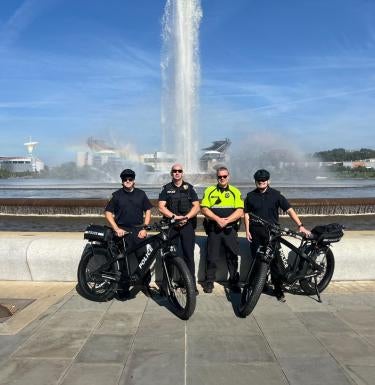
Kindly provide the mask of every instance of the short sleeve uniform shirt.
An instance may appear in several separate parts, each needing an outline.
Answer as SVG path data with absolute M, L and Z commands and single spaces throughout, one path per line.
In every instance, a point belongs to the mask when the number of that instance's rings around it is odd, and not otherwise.
M 106 206 L 105 211 L 108 211 L 114 214 L 116 224 L 120 227 L 127 228 L 143 224 L 143 218 L 144 212 L 152 208 L 153 207 L 146 194 L 143 190 L 134 187 L 134 191 L 129 192 L 124 189 L 120 189 L 113 193 L 112 197 Z
M 218 216 L 222 218 L 225 218 L 232 214 L 235 210 L 240 208 L 244 208 L 244 203 L 241 197 L 241 192 L 236 188 L 230 185 L 223 189 L 217 185 L 213 185 L 206 188 L 203 198 L 201 202 L 201 207 L 207 207 Z
M 248 193 L 245 199 L 244 206 L 246 213 L 252 213 L 273 224 L 277 224 L 279 220 L 279 209 L 281 208 L 284 212 L 288 210 L 291 206 L 287 200 L 279 191 L 272 188 L 268 187 L 266 191 L 263 193 L 256 189 Z

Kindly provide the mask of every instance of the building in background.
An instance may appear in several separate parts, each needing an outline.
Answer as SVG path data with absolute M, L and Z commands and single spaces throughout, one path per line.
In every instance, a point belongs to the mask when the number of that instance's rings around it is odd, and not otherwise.
M 228 160 L 227 158 L 228 156 L 227 152 L 232 142 L 227 138 L 227 139 L 214 141 L 211 146 L 202 149 L 203 153 L 200 158 L 200 167 L 201 171 L 209 173 L 217 169 L 216 168 L 226 164 Z
M 11 173 L 23 173 L 27 172 L 34 173 L 38 173 L 44 170 L 45 166 L 43 161 L 34 156 L 34 150 L 38 142 L 32 141 L 30 137 L 28 142 L 24 143 L 24 145 L 27 149 L 28 153 L 28 156 L 0 157 L 0 168 L 7 171 Z
M 93 138 L 95 137 L 90 137 L 87 139 L 88 151 L 81 151 L 76 153 L 76 166 L 80 168 L 87 166 L 98 168 L 106 167 L 104 168 L 111 168 L 126 167 L 129 161 L 133 164 L 141 161 L 139 156 L 131 149 L 126 146 L 122 148 L 113 147 L 108 145 L 104 140 Z
M 42 171 L 45 167 L 44 162 L 37 158 L 25 157 L 0 157 L 0 168 L 8 171 L 12 173 L 20 173 L 29 172 L 38 173 Z
M 146 167 L 146 170 L 152 172 L 169 172 L 171 167 L 177 160 L 176 155 L 167 153 L 166 152 L 156 151 L 157 152 L 147 154 L 143 154 L 142 159 L 143 157 L 143 163 Z

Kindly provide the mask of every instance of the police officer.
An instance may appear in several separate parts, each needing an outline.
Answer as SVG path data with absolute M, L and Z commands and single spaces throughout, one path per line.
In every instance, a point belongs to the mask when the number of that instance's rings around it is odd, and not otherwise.
M 183 180 L 183 168 L 181 164 L 177 163 L 172 166 L 171 171 L 172 181 L 163 186 L 162 190 L 159 195 L 158 207 L 160 212 L 164 217 L 169 218 L 173 217 L 178 220 L 181 220 L 176 227 L 171 230 L 171 238 L 180 239 L 183 253 L 184 259 L 190 271 L 195 282 L 196 282 L 195 273 L 194 251 L 195 243 L 195 237 L 196 217 L 200 209 L 199 200 L 197 195 L 192 185 Z M 199 294 L 197 288 L 195 293 Z
M 208 236 L 207 243 L 207 253 L 206 282 L 204 290 L 207 293 L 212 293 L 214 285 L 217 263 L 220 257 L 220 250 L 222 245 L 224 245 L 229 274 L 229 280 L 230 288 L 236 292 L 240 291 L 238 284 L 239 280 L 238 265 L 238 259 L 239 247 L 237 234 L 239 219 L 242 217 L 244 204 L 239 190 L 229 184 L 229 170 L 225 167 L 221 167 L 217 169 L 217 185 L 213 185 L 206 188 L 201 204 L 202 212 L 206 218 L 205 221 L 205 228 Z
M 151 211 L 152 205 L 144 191 L 135 187 L 135 172 L 130 169 L 126 169 L 121 172 L 120 177 L 122 181 L 122 188 L 113 193 L 112 197 L 105 207 L 105 218 L 113 229 L 118 237 L 123 237 L 126 232 L 132 232 L 127 235 L 126 240 L 128 247 L 132 247 L 140 242 L 147 237 L 147 233 L 145 229 L 139 228 L 140 226 L 149 224 L 151 219 Z M 147 287 L 152 277 L 149 273 L 143 281 Z
M 260 245 L 264 245 L 267 240 L 267 235 L 263 226 L 255 222 L 251 222 L 251 213 L 252 213 L 273 224 L 278 224 L 279 218 L 279 208 L 287 213 L 297 226 L 298 231 L 307 235 L 311 233 L 306 229 L 296 213 L 288 201 L 279 191 L 274 189 L 269 186 L 270 173 L 264 169 L 260 169 L 255 172 L 254 177 L 256 188 L 247 194 L 244 204 L 245 210 L 245 226 L 247 239 L 251 242 L 250 247 L 252 256 L 255 256 Z M 274 286 L 274 294 L 279 301 L 284 302 L 286 301 L 282 288 L 282 283 L 279 277 L 279 273 L 278 258 L 274 258 L 271 264 L 271 279 Z

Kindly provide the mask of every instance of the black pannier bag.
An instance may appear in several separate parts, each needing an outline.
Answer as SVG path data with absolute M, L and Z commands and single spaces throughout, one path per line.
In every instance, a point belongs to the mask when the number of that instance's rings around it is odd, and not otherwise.
M 344 235 L 343 230 L 343 226 L 339 224 L 335 223 L 331 223 L 333 224 L 322 225 L 314 227 L 311 231 L 314 235 L 318 243 L 323 244 L 328 244 L 340 241 L 343 235 Z
M 106 226 L 91 224 L 86 229 L 84 233 L 84 239 L 91 241 L 107 242 L 112 238 L 113 234 L 113 232 L 111 228 Z

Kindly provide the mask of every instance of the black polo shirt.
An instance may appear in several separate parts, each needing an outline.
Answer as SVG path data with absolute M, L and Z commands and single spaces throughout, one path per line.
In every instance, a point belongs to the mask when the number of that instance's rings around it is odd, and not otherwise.
M 133 191 L 129 192 L 123 188 L 116 191 L 112 194 L 112 197 L 106 206 L 105 211 L 108 211 L 114 214 L 116 223 L 120 228 L 125 228 L 143 224 L 143 218 L 144 212 L 152 208 L 152 205 L 144 191 L 135 187 Z
M 268 187 L 266 191 L 263 193 L 256 189 L 248 193 L 245 199 L 244 205 L 244 209 L 246 213 L 252 213 L 273 224 L 277 224 L 279 220 L 279 208 L 281 208 L 284 212 L 288 210 L 291 206 L 287 200 L 279 191 L 272 188 Z

